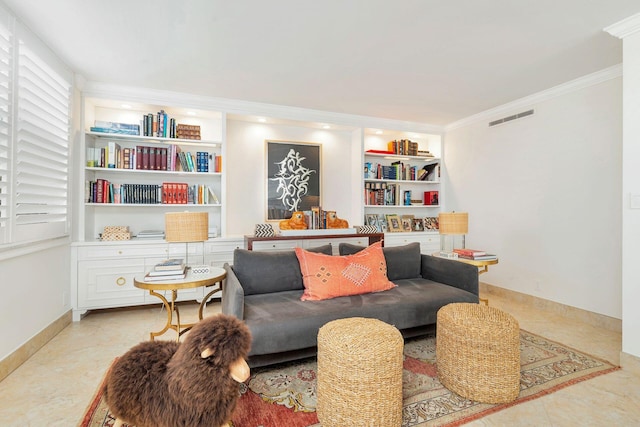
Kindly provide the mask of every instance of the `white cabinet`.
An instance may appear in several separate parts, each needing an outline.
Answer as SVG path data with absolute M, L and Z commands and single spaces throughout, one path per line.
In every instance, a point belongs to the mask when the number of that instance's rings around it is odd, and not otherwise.
M 422 254 L 431 254 L 440 250 L 440 235 L 432 232 L 413 232 L 411 233 L 385 233 L 385 246 L 387 247 L 400 246 L 415 242 L 420 243 L 420 249 Z
M 87 310 L 149 304 L 160 304 L 160 300 L 150 295 L 147 291 L 134 287 L 134 277 L 141 277 L 157 263 L 169 257 L 186 257 L 186 245 L 158 241 L 136 242 L 127 241 L 125 242 L 81 242 L 72 244 L 72 300 L 74 321 L 78 321 Z M 211 239 L 201 244 L 196 243 L 188 245 L 190 265 L 202 263 L 222 268 L 225 262 L 232 262 L 234 249 L 242 246 L 243 242 L 242 238 Z M 178 301 L 201 300 L 204 295 L 204 288 L 179 290 Z M 219 292 L 212 297 L 220 297 Z

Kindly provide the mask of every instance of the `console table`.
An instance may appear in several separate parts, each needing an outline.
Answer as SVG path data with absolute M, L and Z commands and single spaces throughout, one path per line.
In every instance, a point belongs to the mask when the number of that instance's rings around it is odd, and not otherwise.
M 355 233 L 351 234 L 320 234 L 296 235 L 282 236 L 282 235 L 267 237 L 245 236 L 245 247 L 249 250 L 253 250 L 253 246 L 254 242 L 273 241 L 300 240 L 331 239 L 360 238 L 364 237 L 368 238 L 369 245 L 379 241 L 380 241 L 384 247 L 384 233 L 359 234 Z

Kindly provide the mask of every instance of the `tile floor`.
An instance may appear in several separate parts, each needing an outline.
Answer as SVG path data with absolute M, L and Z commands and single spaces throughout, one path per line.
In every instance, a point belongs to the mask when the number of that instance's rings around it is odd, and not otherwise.
M 167 315 L 157 306 L 150 307 L 94 312 L 87 315 L 82 321 L 71 324 L 32 357 L 0 383 L 0 425 L 7 427 L 65 427 L 76 426 L 109 364 L 114 358 L 142 340 L 148 339 L 148 331 L 159 329 Z M 468 426 L 627 426 L 640 425 L 640 378 L 621 370 L 576 384 L 551 394 L 507 409 L 472 422 Z M 618 364 L 621 345 L 621 334 L 565 318 L 560 315 L 543 311 L 498 295 L 489 294 L 490 304 L 512 314 L 519 320 L 521 328 Z M 182 306 L 183 313 L 188 313 L 187 321 L 196 317 L 195 305 Z M 207 309 L 207 315 L 219 311 L 219 303 L 211 303 Z

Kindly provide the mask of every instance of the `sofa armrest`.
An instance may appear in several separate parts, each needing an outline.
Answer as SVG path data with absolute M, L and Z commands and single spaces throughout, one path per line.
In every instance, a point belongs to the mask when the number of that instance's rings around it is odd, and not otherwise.
M 222 314 L 232 315 L 243 321 L 244 313 L 244 290 L 231 266 L 227 263 L 225 263 L 224 268 L 226 272 L 226 277 L 222 292 Z
M 423 254 L 421 257 L 421 274 L 423 278 L 428 279 L 455 287 L 465 290 L 479 296 L 479 291 L 478 268 L 472 265 L 453 260 Z

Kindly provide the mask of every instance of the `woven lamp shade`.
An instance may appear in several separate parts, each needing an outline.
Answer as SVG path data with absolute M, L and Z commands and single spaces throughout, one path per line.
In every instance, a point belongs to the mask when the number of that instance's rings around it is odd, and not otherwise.
M 169 213 L 165 213 L 165 240 L 169 242 L 202 242 L 208 240 L 208 213 L 204 212 L 173 212 Z
M 453 212 L 449 213 L 439 213 L 439 234 L 456 235 L 464 235 L 468 233 L 468 213 L 462 213 Z

